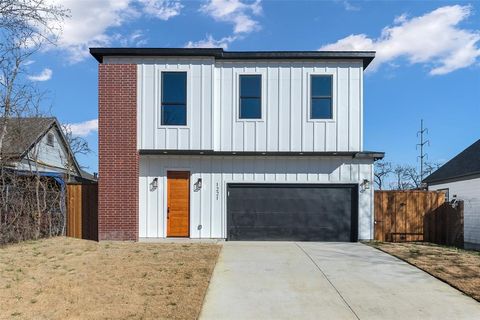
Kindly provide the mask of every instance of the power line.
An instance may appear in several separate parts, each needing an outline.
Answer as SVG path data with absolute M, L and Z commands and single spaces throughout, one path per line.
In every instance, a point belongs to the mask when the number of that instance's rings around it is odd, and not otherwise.
M 420 154 L 417 158 L 417 161 L 419 158 L 420 162 L 420 184 L 423 180 L 424 174 L 424 159 L 427 158 L 428 160 L 428 154 L 424 152 L 424 148 L 427 144 L 429 147 L 430 143 L 429 140 L 425 140 L 426 133 L 427 135 L 428 133 L 428 128 L 424 128 L 423 119 L 421 119 L 421 124 L 420 131 L 417 131 L 417 135 L 420 139 L 420 143 L 417 144 L 416 147 L 417 150 L 420 149 Z

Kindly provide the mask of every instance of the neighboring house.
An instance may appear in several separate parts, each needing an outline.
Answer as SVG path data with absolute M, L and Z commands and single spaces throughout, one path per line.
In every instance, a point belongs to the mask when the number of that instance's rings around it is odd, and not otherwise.
M 3 160 L 7 162 L 7 168 L 20 173 L 38 173 L 42 175 L 54 175 L 60 177 L 64 180 L 77 181 L 83 180 L 82 176 L 82 172 L 74 156 L 71 152 L 68 144 L 57 120 L 53 117 L 46 118 L 42 117 L 24 117 L 20 118 L 10 118 L 7 122 L 7 130 L 2 149 L 1 156 Z
M 441 167 L 422 181 L 428 185 L 429 190 L 445 191 L 448 202 L 455 199 L 464 201 L 464 239 L 466 248 L 471 248 L 480 249 L 480 139 L 470 146 Z
M 219 49 L 91 48 L 90 52 L 99 62 L 99 239 L 131 240 L 172 237 L 217 238 L 232 240 L 293 240 L 354 241 L 373 238 L 373 162 L 383 157 L 383 153 L 363 151 L 363 71 L 374 58 L 374 52 L 279 52 L 229 52 Z

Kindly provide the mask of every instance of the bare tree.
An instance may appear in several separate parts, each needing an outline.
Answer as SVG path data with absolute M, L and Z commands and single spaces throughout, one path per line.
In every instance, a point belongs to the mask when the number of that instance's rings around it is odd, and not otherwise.
M 46 45 L 53 45 L 57 38 L 63 21 L 68 15 L 68 11 L 60 6 L 51 4 L 48 0 L 0 0 L 0 7 L 0 157 L 2 154 L 3 144 L 7 131 L 7 121 L 12 117 L 25 115 L 31 111 L 31 104 L 38 96 L 36 91 L 30 83 L 24 81 L 25 77 L 20 76 L 25 73 L 24 66 L 26 62 L 36 52 Z
M 410 180 L 407 174 L 408 168 L 408 166 L 402 165 L 396 165 L 393 170 L 394 180 L 390 185 L 392 189 L 399 190 L 404 190 L 411 189 L 412 185 Z
M 443 164 L 440 162 L 426 162 L 424 165 L 424 167 L 425 177 L 431 174 L 435 171 L 439 169 Z
M 38 152 L 33 148 L 29 153 L 29 174 L 18 174 L 12 166 L 12 161 L 4 151 L 5 139 L 8 135 L 10 144 L 14 144 L 22 139 L 21 132 L 16 137 L 14 132 L 8 132 L 11 121 L 16 117 L 29 116 L 39 116 L 43 114 L 40 107 L 43 96 L 27 78 L 25 67 L 27 61 L 37 52 L 46 46 L 55 45 L 63 20 L 68 17 L 68 11 L 60 6 L 52 4 L 49 0 L 0 0 L 0 185 L 0 243 L 10 242 L 59 234 L 64 224 L 64 217 L 61 213 L 61 191 L 52 180 L 40 175 L 37 162 Z
M 71 126 L 67 124 L 63 124 L 62 127 L 64 134 L 68 144 L 69 144 L 71 151 L 74 156 L 82 154 L 83 155 L 89 154 L 92 150 L 90 148 L 87 141 L 83 138 L 79 136 L 74 135 L 71 129 Z
M 404 176 L 409 186 L 409 188 L 413 189 L 417 189 L 421 188 L 422 183 L 421 179 L 421 175 L 419 171 L 418 171 L 416 167 L 408 165 L 407 165 L 405 166 L 404 167 Z
M 89 146 L 87 141 L 82 137 L 74 135 L 71 129 L 71 126 L 67 124 L 62 124 L 62 129 L 67 142 L 70 148 L 70 152 L 67 152 L 67 159 L 65 165 L 67 172 L 67 179 L 70 179 L 70 174 L 74 169 L 75 164 L 74 159 L 79 155 L 85 155 L 91 153 L 92 151 Z
M 393 171 L 391 163 L 383 160 L 380 160 L 375 162 L 374 167 L 374 181 L 378 190 L 382 190 L 384 186 L 385 180 L 386 179 L 391 175 Z

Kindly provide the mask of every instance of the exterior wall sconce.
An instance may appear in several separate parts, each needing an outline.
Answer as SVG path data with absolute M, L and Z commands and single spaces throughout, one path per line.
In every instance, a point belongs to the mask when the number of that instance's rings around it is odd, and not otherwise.
M 360 183 L 361 189 L 362 191 L 369 190 L 370 188 L 370 181 L 368 179 L 364 179 L 361 184 Z
M 195 189 L 195 191 L 199 191 L 202 187 L 202 178 L 198 178 L 195 184 L 194 183 Z
M 153 191 L 157 189 L 158 187 L 158 178 L 154 178 L 152 182 L 150 184 L 150 191 Z

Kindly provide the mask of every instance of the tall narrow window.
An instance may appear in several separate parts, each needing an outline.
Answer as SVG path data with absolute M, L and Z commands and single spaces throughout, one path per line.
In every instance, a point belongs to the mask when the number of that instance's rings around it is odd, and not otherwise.
M 240 75 L 240 106 L 239 115 L 240 119 L 261 119 L 261 75 Z
M 187 120 L 186 117 L 187 113 L 186 106 L 186 101 L 187 97 L 186 90 L 187 84 L 186 86 L 187 72 L 162 72 L 162 87 L 161 110 L 161 125 L 186 125 Z
M 54 134 L 50 132 L 50 133 L 47 134 L 46 139 L 46 144 L 53 147 L 54 145 Z
M 311 75 L 311 102 L 310 119 L 332 119 L 332 75 Z

